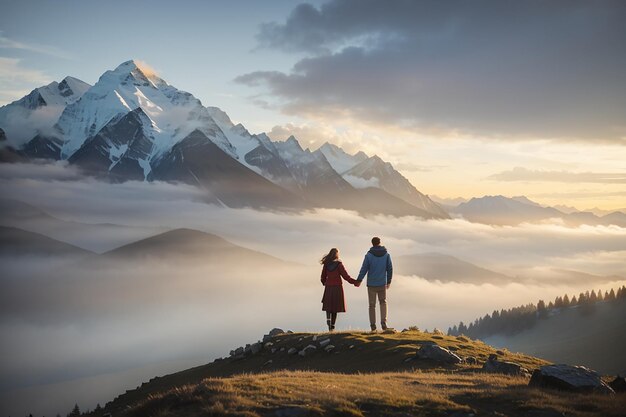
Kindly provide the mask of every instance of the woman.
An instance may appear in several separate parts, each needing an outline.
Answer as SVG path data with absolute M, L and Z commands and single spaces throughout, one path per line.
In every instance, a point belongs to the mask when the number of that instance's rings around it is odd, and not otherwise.
M 330 332 L 334 330 L 338 312 L 346 312 L 344 295 L 341 277 L 352 284 L 356 284 L 357 281 L 350 277 L 339 258 L 339 252 L 337 248 L 332 248 L 327 255 L 322 258 L 320 262 L 323 266 L 321 274 L 321 281 L 325 288 L 322 300 L 323 307 L 322 310 L 326 312 L 327 324 Z

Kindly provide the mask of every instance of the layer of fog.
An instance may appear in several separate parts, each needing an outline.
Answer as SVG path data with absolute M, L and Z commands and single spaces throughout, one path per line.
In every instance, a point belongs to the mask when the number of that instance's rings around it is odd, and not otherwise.
M 69 266 L 52 265 L 48 259 L 29 258 L 15 259 L 1 258 L 0 330 L 4 336 L 0 344 L 0 415 L 29 413 L 64 414 L 77 400 L 83 408 L 110 400 L 112 392 L 119 393 L 156 374 L 174 371 L 172 360 L 189 366 L 206 363 L 240 345 L 257 340 L 271 328 L 276 326 L 297 331 L 323 331 L 325 322 L 320 303 L 322 291 L 317 260 L 329 247 L 339 247 L 347 270 L 355 276 L 372 235 L 379 235 L 394 256 L 428 251 L 447 254 L 514 276 L 534 276 L 534 283 L 511 282 L 494 285 L 429 282 L 418 277 L 396 276 L 389 294 L 391 326 L 446 329 L 460 320 L 467 322 L 494 310 L 592 289 L 618 287 L 626 282 L 591 281 L 576 285 L 549 279 L 552 268 L 573 269 L 597 275 L 626 275 L 626 229 L 608 226 L 569 228 L 556 224 L 493 227 L 459 220 L 437 221 L 382 216 L 360 217 L 349 211 L 323 209 L 301 213 L 290 213 L 220 208 L 202 203 L 202 192 L 187 185 L 132 182 L 114 185 L 82 179 L 62 164 L 44 166 L 0 165 L 0 195 L 29 203 L 64 221 L 123 225 L 145 231 L 188 227 L 213 233 L 240 245 L 299 263 L 302 267 L 273 267 L 239 264 L 231 267 L 208 265 L 201 259 L 171 260 L 169 264 L 155 261 L 128 263 L 116 261 L 94 266 L 86 261 Z M 77 223 L 67 223 L 67 231 L 53 237 L 86 247 L 108 248 L 142 237 L 113 226 L 100 233 L 85 236 Z M 339 329 L 364 329 L 368 326 L 365 288 L 346 287 L 348 313 L 339 316 Z M 77 390 L 74 395 L 54 396 L 60 390 L 81 385 L 78 381 L 91 381 L 92 391 Z

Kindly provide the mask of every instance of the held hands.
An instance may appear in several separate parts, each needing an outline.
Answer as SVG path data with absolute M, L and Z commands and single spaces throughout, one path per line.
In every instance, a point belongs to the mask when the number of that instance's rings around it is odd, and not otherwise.
M 360 286 L 362 282 L 363 281 L 356 280 L 355 284 L 354 282 L 355 287 L 360 287 Z

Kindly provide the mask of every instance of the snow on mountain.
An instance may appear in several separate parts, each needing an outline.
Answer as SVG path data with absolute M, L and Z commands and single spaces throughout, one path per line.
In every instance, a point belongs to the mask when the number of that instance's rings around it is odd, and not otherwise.
M 335 171 L 341 174 L 349 170 L 359 163 L 367 159 L 368 157 L 365 153 L 361 151 L 353 155 L 350 155 L 341 148 L 328 142 L 326 142 L 318 149 L 326 158 Z
M 66 106 L 75 102 L 90 88 L 89 84 L 75 78 L 68 76 L 60 82 L 55 81 L 47 85 L 34 89 L 24 97 L 0 108 L 0 127 L 5 131 L 9 144 L 17 149 L 38 134 L 48 134 Z
M 157 158 L 190 133 L 196 129 L 202 132 L 229 155 L 234 156 L 234 149 L 207 109 L 192 95 L 177 89 L 131 60 L 123 63 L 113 70 L 105 72 L 94 86 L 89 89 L 79 100 L 65 108 L 56 126 L 64 141 L 61 157 L 68 158 L 82 146 L 87 139 L 95 135 L 112 120 L 138 108 L 142 110 L 150 121 L 146 127 L 151 131 L 154 141 L 151 153 L 144 162 Z M 116 156 L 111 155 L 111 161 Z
M 388 162 L 383 161 L 380 157 L 375 155 L 360 162 L 347 171 L 343 173 L 343 177 L 356 188 L 374 187 L 379 188 L 411 204 L 420 209 L 433 214 L 438 217 L 449 218 L 448 214 L 436 203 L 427 196 L 418 191 L 404 176 L 394 169 L 392 165 Z

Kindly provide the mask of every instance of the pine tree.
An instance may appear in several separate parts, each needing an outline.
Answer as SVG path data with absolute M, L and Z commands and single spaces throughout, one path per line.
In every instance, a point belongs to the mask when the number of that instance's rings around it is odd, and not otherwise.
M 614 289 L 611 289 L 607 297 L 604 298 L 607 299 L 610 301 L 614 301 L 616 297 Z
M 598 301 L 597 296 L 595 290 L 592 290 L 589 300 L 592 303 L 596 303 L 594 302 Z
M 565 307 L 569 307 L 571 302 L 570 301 L 570 300 L 567 294 L 563 297 L 563 306 Z
M 571 300 L 570 305 L 573 306 L 577 305 L 578 304 L 578 300 L 577 300 L 575 295 L 574 295 Z
M 537 304 L 537 310 L 538 316 L 539 318 L 543 318 L 547 317 L 547 311 L 545 303 L 543 300 L 539 300 Z
M 79 417 L 81 414 L 80 409 L 77 403 L 76 403 L 74 407 L 70 413 L 69 412 L 68 417 Z

